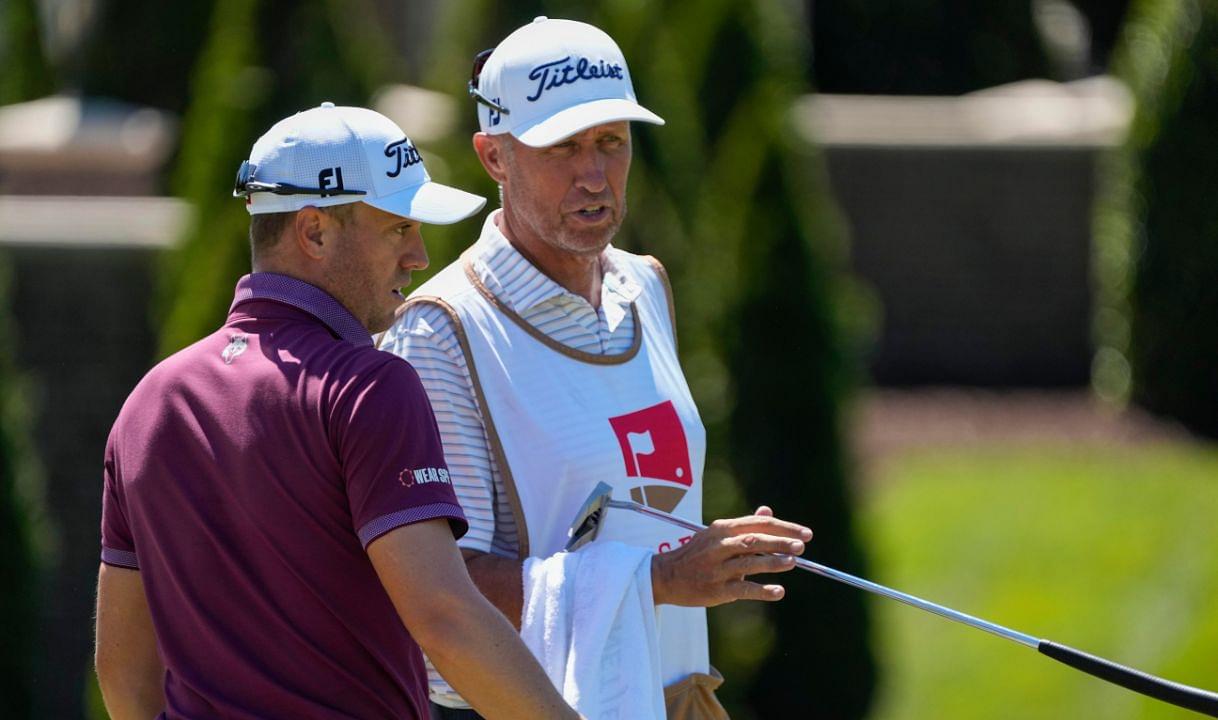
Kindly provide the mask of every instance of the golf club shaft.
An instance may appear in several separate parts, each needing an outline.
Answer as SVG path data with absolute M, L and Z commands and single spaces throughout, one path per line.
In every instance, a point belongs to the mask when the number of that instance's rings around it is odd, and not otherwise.
M 999 636 L 1032 648 L 1038 648 L 1039 639 L 937 604 L 817 563 L 803 558 L 796 558 L 796 567 L 866 591 L 883 596 Z M 610 500 L 606 504 L 610 507 L 625 509 L 653 517 L 695 532 L 706 527 L 631 501 Z
M 880 595 L 1035 649 L 1042 654 L 1080 671 L 1150 697 L 1213 717 L 1218 717 L 1218 694 L 1167 680 L 1045 639 L 1039 639 L 940 605 L 802 558 L 796 558 L 796 567 L 865 591 Z M 697 524 L 634 502 L 609 499 L 605 504 L 609 507 L 630 510 L 696 532 L 706 528 Z

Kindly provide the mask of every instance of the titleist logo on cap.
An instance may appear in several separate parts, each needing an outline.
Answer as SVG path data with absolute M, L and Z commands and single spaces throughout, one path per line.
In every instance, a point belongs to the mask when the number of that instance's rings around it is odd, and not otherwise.
M 420 153 L 407 137 L 385 145 L 384 156 L 395 162 L 394 169 L 386 171 L 388 177 L 396 178 L 402 170 L 416 164 L 423 163 Z
M 582 57 L 572 62 L 572 55 L 537 66 L 530 71 L 528 78 L 537 82 L 536 91 L 525 98 L 531 102 L 537 101 L 545 91 L 581 81 L 605 78 L 623 80 L 624 76 L 624 67 L 618 63 L 609 64 L 602 60 L 595 62 L 587 58 Z

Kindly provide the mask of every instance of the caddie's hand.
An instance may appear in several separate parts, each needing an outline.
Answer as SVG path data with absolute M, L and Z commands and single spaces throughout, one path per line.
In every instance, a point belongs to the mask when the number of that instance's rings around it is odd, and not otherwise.
M 786 591 L 779 585 L 750 582 L 746 577 L 754 574 L 785 572 L 795 568 L 795 556 L 801 555 L 813 534 L 809 528 L 775 518 L 770 507 L 760 506 L 754 515 L 715 521 L 679 548 L 652 557 L 653 596 L 656 604 L 709 607 L 743 599 L 773 601 L 781 599 Z

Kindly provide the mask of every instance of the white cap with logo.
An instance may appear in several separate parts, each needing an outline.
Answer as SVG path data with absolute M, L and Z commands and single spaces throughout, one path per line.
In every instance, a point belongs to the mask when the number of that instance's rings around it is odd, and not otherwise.
M 233 195 L 246 198 L 249 214 L 292 212 L 307 206 L 326 207 L 360 201 L 393 214 L 432 224 L 451 224 L 475 214 L 487 202 L 482 197 L 432 181 L 415 146 L 393 120 L 366 108 L 336 106 L 327 102 L 316 108 L 298 113 L 275 124 L 253 146 L 249 160 L 241 165 Z
M 662 125 L 664 120 L 637 102 L 626 62 L 617 44 L 604 31 L 585 23 L 542 16 L 513 32 L 491 52 L 475 81 L 471 80 L 470 93 L 478 102 L 478 116 L 482 131 L 491 134 L 510 133 L 526 145 L 540 147 L 551 145 L 585 129 L 608 122 L 634 120 Z

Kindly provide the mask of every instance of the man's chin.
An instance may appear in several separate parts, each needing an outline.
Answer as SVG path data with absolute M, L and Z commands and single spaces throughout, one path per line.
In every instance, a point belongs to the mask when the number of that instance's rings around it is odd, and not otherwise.
M 392 310 L 368 321 L 366 326 L 372 336 L 385 331 L 391 327 L 396 317 L 398 306 Z
M 607 246 L 611 243 L 619 227 L 615 225 L 607 229 L 602 229 L 597 232 L 584 231 L 580 232 L 566 232 L 558 239 L 560 247 L 567 252 L 581 256 L 599 256 Z

